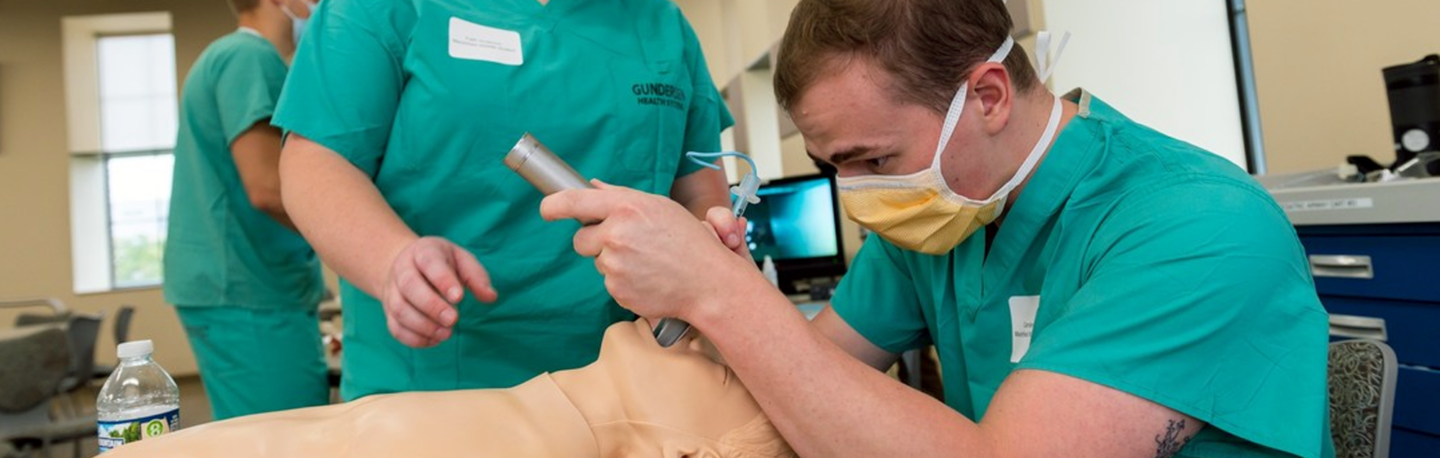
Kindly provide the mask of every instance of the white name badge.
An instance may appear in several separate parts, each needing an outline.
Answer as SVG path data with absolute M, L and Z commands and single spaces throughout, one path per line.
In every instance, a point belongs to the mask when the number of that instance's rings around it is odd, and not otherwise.
M 449 24 L 449 54 L 452 58 L 493 62 L 506 65 L 517 66 L 524 64 L 519 32 L 490 27 L 451 17 Z
M 1038 310 L 1040 300 L 1040 296 L 1014 296 L 1009 299 L 1012 329 L 1012 351 L 1010 362 L 1016 363 L 1027 353 L 1031 343 L 1034 324 Z

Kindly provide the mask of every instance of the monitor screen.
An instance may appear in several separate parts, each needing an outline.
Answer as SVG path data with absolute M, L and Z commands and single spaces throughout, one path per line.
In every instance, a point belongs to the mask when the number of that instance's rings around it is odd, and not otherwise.
M 747 240 L 752 255 L 758 264 L 768 255 L 775 263 L 782 282 L 800 280 L 807 278 L 840 275 L 844 273 L 843 248 L 840 235 L 838 207 L 835 197 L 833 177 L 823 175 L 808 175 L 775 180 L 760 187 L 757 194 L 762 201 L 747 208 L 745 215 L 749 222 Z

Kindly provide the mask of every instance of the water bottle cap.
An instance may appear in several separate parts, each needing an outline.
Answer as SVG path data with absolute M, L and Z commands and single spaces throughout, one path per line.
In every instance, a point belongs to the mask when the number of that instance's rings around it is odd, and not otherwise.
M 138 341 L 132 341 L 119 344 L 117 348 L 117 356 L 120 358 L 129 358 L 147 356 L 153 353 L 153 344 L 151 340 L 140 340 Z

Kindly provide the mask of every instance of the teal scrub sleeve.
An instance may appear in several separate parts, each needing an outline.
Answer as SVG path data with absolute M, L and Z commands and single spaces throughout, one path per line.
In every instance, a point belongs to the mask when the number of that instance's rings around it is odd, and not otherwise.
M 326 1 L 319 4 L 297 51 L 273 124 L 287 131 L 295 133 L 337 152 L 373 178 L 376 174 L 387 143 L 404 82 L 402 63 L 405 45 L 398 31 L 414 21 L 414 10 L 393 6 L 401 2 Z
M 698 164 L 684 158 L 683 154 L 690 152 L 716 152 L 721 150 L 720 133 L 734 125 L 735 121 L 717 90 L 710 73 L 697 38 L 688 22 L 683 22 L 683 30 L 692 81 L 693 100 L 688 111 L 681 158 L 675 177 L 683 177 L 704 168 Z
M 1037 369 L 1069 375 L 1144 398 L 1203 421 L 1230 434 L 1269 448 L 1304 456 L 1318 455 L 1326 420 L 1327 319 L 1317 300 L 1301 247 L 1284 213 L 1257 187 L 1217 178 L 1183 178 L 1184 183 L 1144 187 L 1122 197 L 1095 235 L 1084 262 L 1082 285 L 1068 303 L 1047 303 L 1042 294 L 1039 314 L 1059 313 L 1053 320 L 1038 319 L 1033 342 L 1016 369 Z
M 215 82 L 217 108 L 226 145 L 232 144 L 238 137 L 252 128 L 256 123 L 266 120 L 273 115 L 286 75 L 287 69 L 284 63 L 268 44 L 258 45 L 237 48 L 237 52 L 231 53 L 222 66 L 216 69 L 218 76 Z
M 844 321 L 872 344 L 888 352 L 896 354 L 931 344 L 914 281 L 897 248 L 872 233 L 857 254 L 852 266 L 840 282 L 831 300 L 831 307 Z

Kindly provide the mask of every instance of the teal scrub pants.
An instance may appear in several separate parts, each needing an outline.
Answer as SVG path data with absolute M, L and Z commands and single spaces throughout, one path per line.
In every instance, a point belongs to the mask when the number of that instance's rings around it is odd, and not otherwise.
M 245 415 L 329 404 L 330 395 L 317 314 L 312 310 L 198 306 L 176 306 L 198 364 L 202 381 L 211 404 L 214 421 Z

